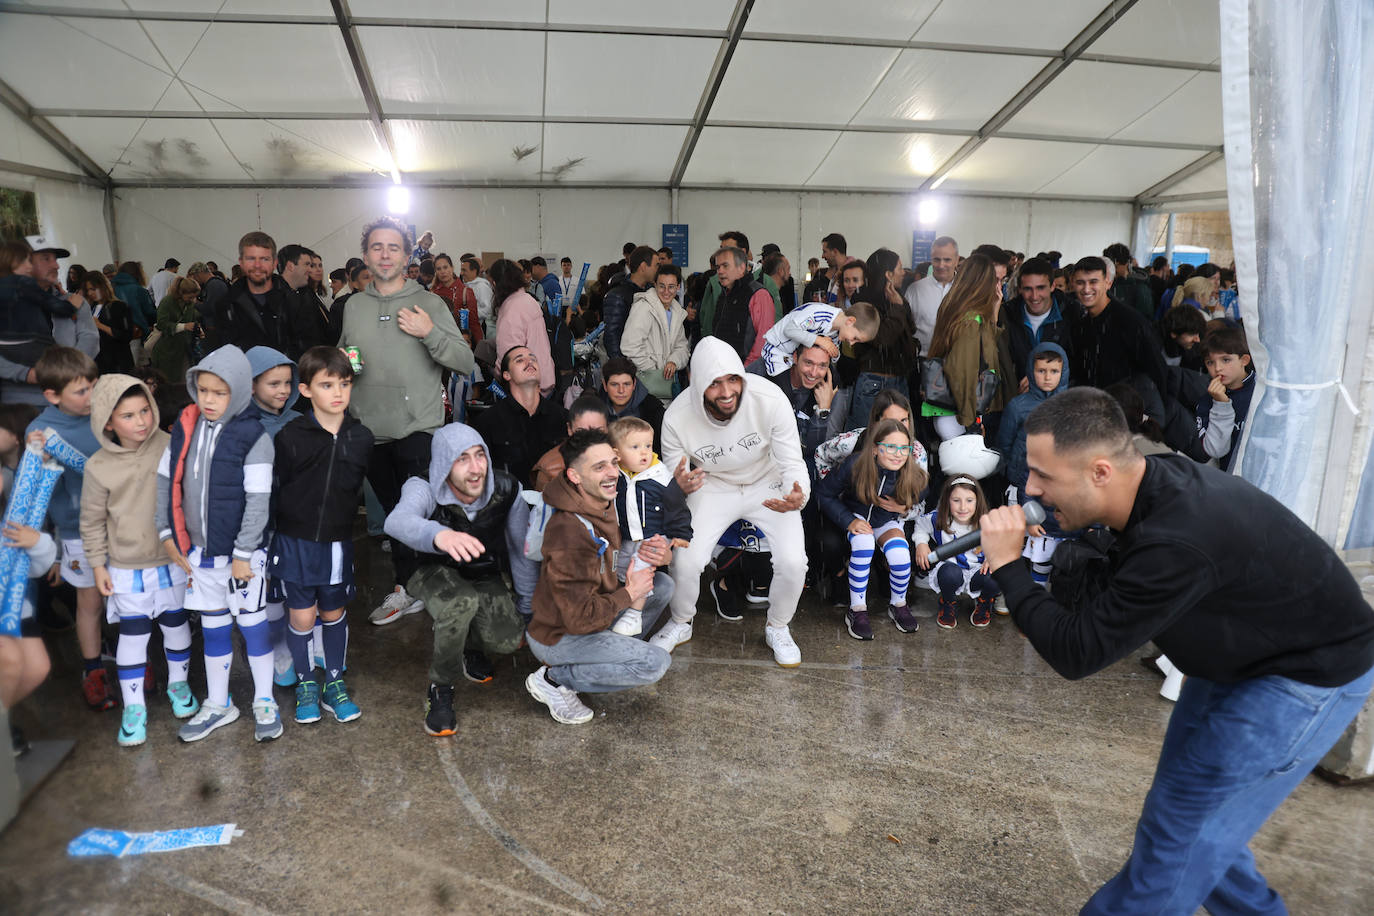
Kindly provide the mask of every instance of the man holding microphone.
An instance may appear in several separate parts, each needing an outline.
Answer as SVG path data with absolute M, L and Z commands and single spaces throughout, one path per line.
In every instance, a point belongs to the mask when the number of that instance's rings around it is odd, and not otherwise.
M 1249 483 L 1179 456 L 1142 457 L 1113 398 L 1096 389 L 1077 387 L 1037 407 L 1026 420 L 1030 496 L 1049 504 L 1065 530 L 1101 524 L 1115 535 L 1104 580 L 1069 608 L 1035 583 L 1020 557 L 1027 523 L 1020 507 L 998 508 L 981 519 L 982 548 L 1016 623 L 1042 657 L 1061 675 L 1074 680 L 1104 669 L 1152 639 L 1188 678 L 1168 726 L 1153 782 L 1139 819 L 1132 853 L 1121 871 L 1089 900 L 1082 913 L 1193 913 L 1200 905 L 1213 913 L 1287 913 L 1282 900 L 1259 873 L 1247 842 L 1334 743 L 1362 707 L 1374 682 L 1374 614 L 1338 555 L 1286 507 Z

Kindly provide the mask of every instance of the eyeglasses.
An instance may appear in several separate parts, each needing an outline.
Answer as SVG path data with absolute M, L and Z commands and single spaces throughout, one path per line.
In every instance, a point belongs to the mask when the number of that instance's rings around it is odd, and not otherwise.
M 909 444 L 898 444 L 882 442 L 878 444 L 878 448 L 885 453 L 891 455 L 909 455 L 913 447 Z

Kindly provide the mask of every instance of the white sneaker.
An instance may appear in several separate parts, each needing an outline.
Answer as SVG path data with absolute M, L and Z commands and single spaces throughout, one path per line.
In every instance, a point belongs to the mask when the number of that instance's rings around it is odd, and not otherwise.
M 527 677 L 525 682 L 527 690 L 533 698 L 547 706 L 553 719 L 561 724 L 582 724 L 591 720 L 594 716 L 593 711 L 582 703 L 574 691 L 564 686 L 553 686 L 546 678 L 547 666 L 542 666 Z
M 788 626 L 776 627 L 765 625 L 765 642 L 773 651 L 776 663 L 780 666 L 786 668 L 791 668 L 799 666 L 801 662 L 801 653 L 791 636 Z
M 410 596 L 402 586 L 398 586 L 371 614 L 368 620 L 375 625 L 384 625 L 394 622 L 404 616 L 422 611 L 425 606 L 423 600 Z
M 1171 671 L 1166 677 L 1165 681 L 1160 690 L 1160 696 L 1172 702 L 1177 702 L 1180 694 L 1184 679 L 1184 674 L 1176 668 L 1171 667 Z
M 630 609 L 623 612 L 611 628 L 612 632 L 621 635 L 633 637 L 639 636 L 642 630 L 642 616 L 639 610 Z
M 670 620 L 649 640 L 650 644 L 658 647 L 670 653 L 678 646 L 692 640 L 692 622 L 679 622 Z

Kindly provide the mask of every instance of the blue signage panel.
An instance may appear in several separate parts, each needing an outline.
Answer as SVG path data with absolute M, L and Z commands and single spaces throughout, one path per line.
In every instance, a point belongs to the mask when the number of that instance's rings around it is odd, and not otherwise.
M 688 261 L 689 251 L 689 233 L 688 224 L 662 224 L 662 247 L 666 247 L 672 250 L 674 258 L 674 264 L 685 270 Z
M 909 266 L 913 267 L 922 262 L 931 261 L 931 250 L 937 234 L 934 230 L 919 230 L 913 230 L 912 258 Z

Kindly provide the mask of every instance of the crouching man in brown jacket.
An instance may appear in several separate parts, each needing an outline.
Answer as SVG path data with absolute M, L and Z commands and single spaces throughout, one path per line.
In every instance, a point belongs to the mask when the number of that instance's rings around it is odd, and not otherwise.
M 605 693 L 657 682 L 670 667 L 670 654 L 644 641 L 673 593 L 673 580 L 657 568 L 669 562 L 671 551 L 662 535 L 643 541 L 639 553 L 643 568 L 632 568 L 623 584 L 617 579 L 615 554 L 621 543 L 615 503 L 619 472 L 616 453 L 603 430 L 576 431 L 561 447 L 566 469 L 543 489 L 545 503 L 557 510 L 544 529 L 542 568 L 532 602 L 533 616 L 527 631 L 529 648 L 544 665 L 526 678 L 527 691 L 547 707 L 556 722 L 581 725 L 595 714 L 578 699 L 577 692 Z M 616 634 L 610 629 L 619 617 L 632 609 L 642 618 L 639 637 Z

